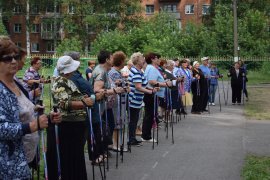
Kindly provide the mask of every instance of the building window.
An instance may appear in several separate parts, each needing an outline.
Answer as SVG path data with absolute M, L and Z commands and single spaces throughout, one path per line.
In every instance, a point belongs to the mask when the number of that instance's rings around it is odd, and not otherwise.
M 31 14 L 39 14 L 39 6 L 37 5 L 32 5 L 30 11 Z
M 49 42 L 46 43 L 46 51 L 49 52 L 54 52 L 55 51 L 54 44 L 54 43 L 49 41 Z
M 54 13 L 54 4 L 49 4 L 46 8 L 46 13 Z M 59 13 L 60 12 L 60 8 L 58 4 L 56 7 L 56 13 Z
M 154 14 L 154 5 L 146 5 L 146 14 Z
M 72 4 L 71 3 L 68 7 L 68 13 L 71 14 L 75 14 L 75 6 Z
M 39 52 L 39 44 L 37 43 L 31 43 L 31 52 Z
M 18 47 L 22 47 L 22 43 L 20 42 L 15 42 L 15 45 Z
M 194 5 L 186 5 L 185 8 L 185 14 L 194 14 Z
M 21 33 L 22 29 L 22 25 L 20 24 L 14 24 L 14 33 Z
M 40 31 L 40 24 L 32 24 L 32 31 L 30 32 L 35 33 L 39 33 Z
M 45 32 L 53 32 L 53 23 L 43 23 L 42 30 Z
M 13 10 L 13 12 L 17 14 L 22 13 L 22 5 L 16 5 Z
M 202 8 L 202 13 L 203 15 L 207 15 L 210 14 L 210 5 L 203 5 Z
M 162 10 L 166 12 L 173 13 L 177 12 L 177 5 L 175 4 L 167 4 L 163 6 Z

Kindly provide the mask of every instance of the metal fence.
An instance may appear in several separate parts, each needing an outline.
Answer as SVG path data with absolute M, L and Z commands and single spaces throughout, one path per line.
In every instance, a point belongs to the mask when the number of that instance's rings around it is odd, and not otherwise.
M 30 60 L 34 57 L 39 56 L 42 60 L 43 66 L 41 70 L 40 69 L 40 74 L 46 77 L 51 76 L 52 76 L 57 60 L 61 55 L 39 54 L 32 54 L 28 57 L 27 58 L 26 63 L 23 70 L 19 72 L 18 73 L 18 77 L 22 77 L 26 69 L 30 67 Z M 270 57 L 243 57 L 240 59 L 244 60 L 247 65 L 249 70 L 256 70 L 260 68 L 262 66 L 263 62 L 270 62 Z M 209 57 L 210 61 L 212 61 L 216 63 L 219 68 L 225 69 L 229 69 L 232 65 L 234 61 L 234 57 Z M 81 63 L 80 67 L 80 71 L 84 74 L 86 67 L 87 69 L 88 64 L 87 64 L 89 60 L 97 60 L 97 56 L 87 55 L 82 55 L 80 59 Z M 191 60 L 191 62 L 198 61 L 200 62 L 202 57 L 178 57 L 179 60 L 187 58 Z

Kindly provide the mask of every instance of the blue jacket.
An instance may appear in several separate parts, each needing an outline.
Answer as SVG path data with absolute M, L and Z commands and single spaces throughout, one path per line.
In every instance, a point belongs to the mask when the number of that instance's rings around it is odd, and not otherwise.
M 210 68 L 210 75 L 213 76 L 219 76 L 219 72 L 218 68 L 213 68 L 215 69 Z M 210 80 L 210 85 L 217 85 L 218 83 L 218 78 L 214 77 L 211 77 Z
M 27 163 L 26 157 L 24 153 L 23 147 L 22 138 L 25 134 L 30 133 L 30 129 L 29 124 L 21 124 L 19 117 L 19 108 L 16 95 L 12 92 L 0 81 L 0 179 L 30 179 L 30 170 Z

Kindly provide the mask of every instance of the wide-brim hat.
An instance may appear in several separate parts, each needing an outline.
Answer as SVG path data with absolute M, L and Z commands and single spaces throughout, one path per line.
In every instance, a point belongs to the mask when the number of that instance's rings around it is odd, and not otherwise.
M 200 62 L 196 61 L 194 63 L 193 61 L 193 66 L 194 66 Z
M 204 57 L 200 59 L 202 60 L 200 61 L 205 61 L 210 59 L 208 57 Z
M 57 62 L 57 70 L 58 70 L 60 74 L 67 74 L 75 71 L 79 68 L 80 62 L 78 61 L 73 60 L 70 56 L 63 56 L 59 58 Z

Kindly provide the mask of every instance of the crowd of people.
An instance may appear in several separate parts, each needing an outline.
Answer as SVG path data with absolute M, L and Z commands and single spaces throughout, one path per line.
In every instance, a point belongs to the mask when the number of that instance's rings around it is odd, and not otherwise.
M 123 152 L 129 151 L 133 145 L 138 147 L 147 142 L 156 143 L 156 140 L 151 131 L 158 128 L 162 122 L 169 123 L 166 119 L 166 113 L 169 109 L 177 115 L 188 115 L 187 107 L 191 105 L 191 113 L 197 115 L 208 112 L 207 106 L 215 106 L 215 99 L 218 86 L 218 79 L 223 78 L 214 62 L 210 62 L 209 57 L 203 57 L 200 62 L 196 61 L 192 62 L 188 59 L 177 60 L 179 59 L 168 60 L 162 59 L 160 54 L 153 52 L 145 54 L 138 52 L 132 54 L 129 59 L 121 50 L 113 53 L 105 50 L 100 51 L 97 57 L 97 62 L 90 60 L 84 74 L 85 78 L 79 70 L 80 64 L 80 54 L 76 52 L 67 52 L 57 60 L 56 66 L 51 80 L 40 75 L 39 71 L 42 67 L 42 59 L 36 56 L 30 60 L 31 67 L 27 68 L 21 81 L 15 74 L 22 69 L 26 60 L 26 50 L 17 47 L 7 36 L 0 36 L 0 153 L 0 179 L 31 179 L 36 171 L 39 177 L 40 152 L 44 158 L 45 178 L 50 180 L 57 179 L 87 179 L 84 147 L 87 144 L 90 161 L 101 168 L 101 164 L 105 165 L 111 156 L 109 150 L 113 150 L 123 156 Z M 231 77 L 232 99 L 232 104 L 241 104 L 242 91 L 247 97 L 246 82 L 246 67 L 242 61 L 235 63 L 226 76 Z M 44 84 L 50 84 L 49 95 L 53 100 L 54 106 L 49 109 L 50 113 L 45 116 L 43 107 Z M 47 141 L 44 140 L 44 129 L 47 133 Z M 41 140 L 42 150 L 38 146 Z M 138 134 L 142 136 L 139 140 Z M 33 169 L 32 174 L 29 168 Z M 138 127 L 142 132 L 138 132 Z

